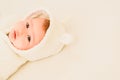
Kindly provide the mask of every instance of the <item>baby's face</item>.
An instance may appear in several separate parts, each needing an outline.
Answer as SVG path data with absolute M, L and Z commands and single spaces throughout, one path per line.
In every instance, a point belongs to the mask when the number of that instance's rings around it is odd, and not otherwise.
M 17 48 L 21 50 L 26 50 L 31 48 L 40 42 L 43 38 L 45 34 L 45 32 L 43 28 L 44 25 L 43 24 L 45 20 L 44 18 L 34 18 L 32 19 L 26 19 L 22 21 L 20 21 L 14 25 L 14 28 L 12 28 L 9 34 L 9 38 L 12 44 Z

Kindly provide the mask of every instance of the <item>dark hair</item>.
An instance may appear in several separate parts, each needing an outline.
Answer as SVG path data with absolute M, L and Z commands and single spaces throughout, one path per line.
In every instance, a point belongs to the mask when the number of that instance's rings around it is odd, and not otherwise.
M 46 32 L 50 25 L 50 20 L 46 19 L 45 19 L 43 27 L 45 28 L 43 28 L 45 31 Z

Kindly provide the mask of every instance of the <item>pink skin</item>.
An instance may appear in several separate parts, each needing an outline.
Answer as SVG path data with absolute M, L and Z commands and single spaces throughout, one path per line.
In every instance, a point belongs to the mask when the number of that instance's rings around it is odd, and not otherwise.
M 22 21 L 19 21 L 19 22 L 15 24 L 14 28 L 12 28 L 9 34 L 9 38 L 12 44 L 18 49 L 22 50 L 26 50 L 31 48 L 40 42 L 43 38 L 45 34 L 45 31 L 43 29 L 43 24 L 45 20 L 44 18 L 34 18 L 32 19 L 26 19 Z

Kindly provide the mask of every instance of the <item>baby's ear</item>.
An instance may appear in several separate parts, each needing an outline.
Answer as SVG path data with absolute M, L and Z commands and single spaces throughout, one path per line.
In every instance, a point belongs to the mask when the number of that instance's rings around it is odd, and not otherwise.
M 27 15 L 26 19 L 35 18 L 39 17 L 49 19 L 49 16 L 46 11 L 42 10 L 37 10 L 39 11 L 36 11 L 32 13 L 28 16 Z

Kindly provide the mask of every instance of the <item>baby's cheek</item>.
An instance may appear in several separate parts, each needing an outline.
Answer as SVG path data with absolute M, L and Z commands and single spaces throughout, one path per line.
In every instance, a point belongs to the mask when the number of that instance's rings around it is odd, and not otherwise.
M 26 40 L 16 40 L 14 43 L 14 45 L 17 49 L 24 50 L 28 48 L 28 46 L 26 42 L 24 41 Z

